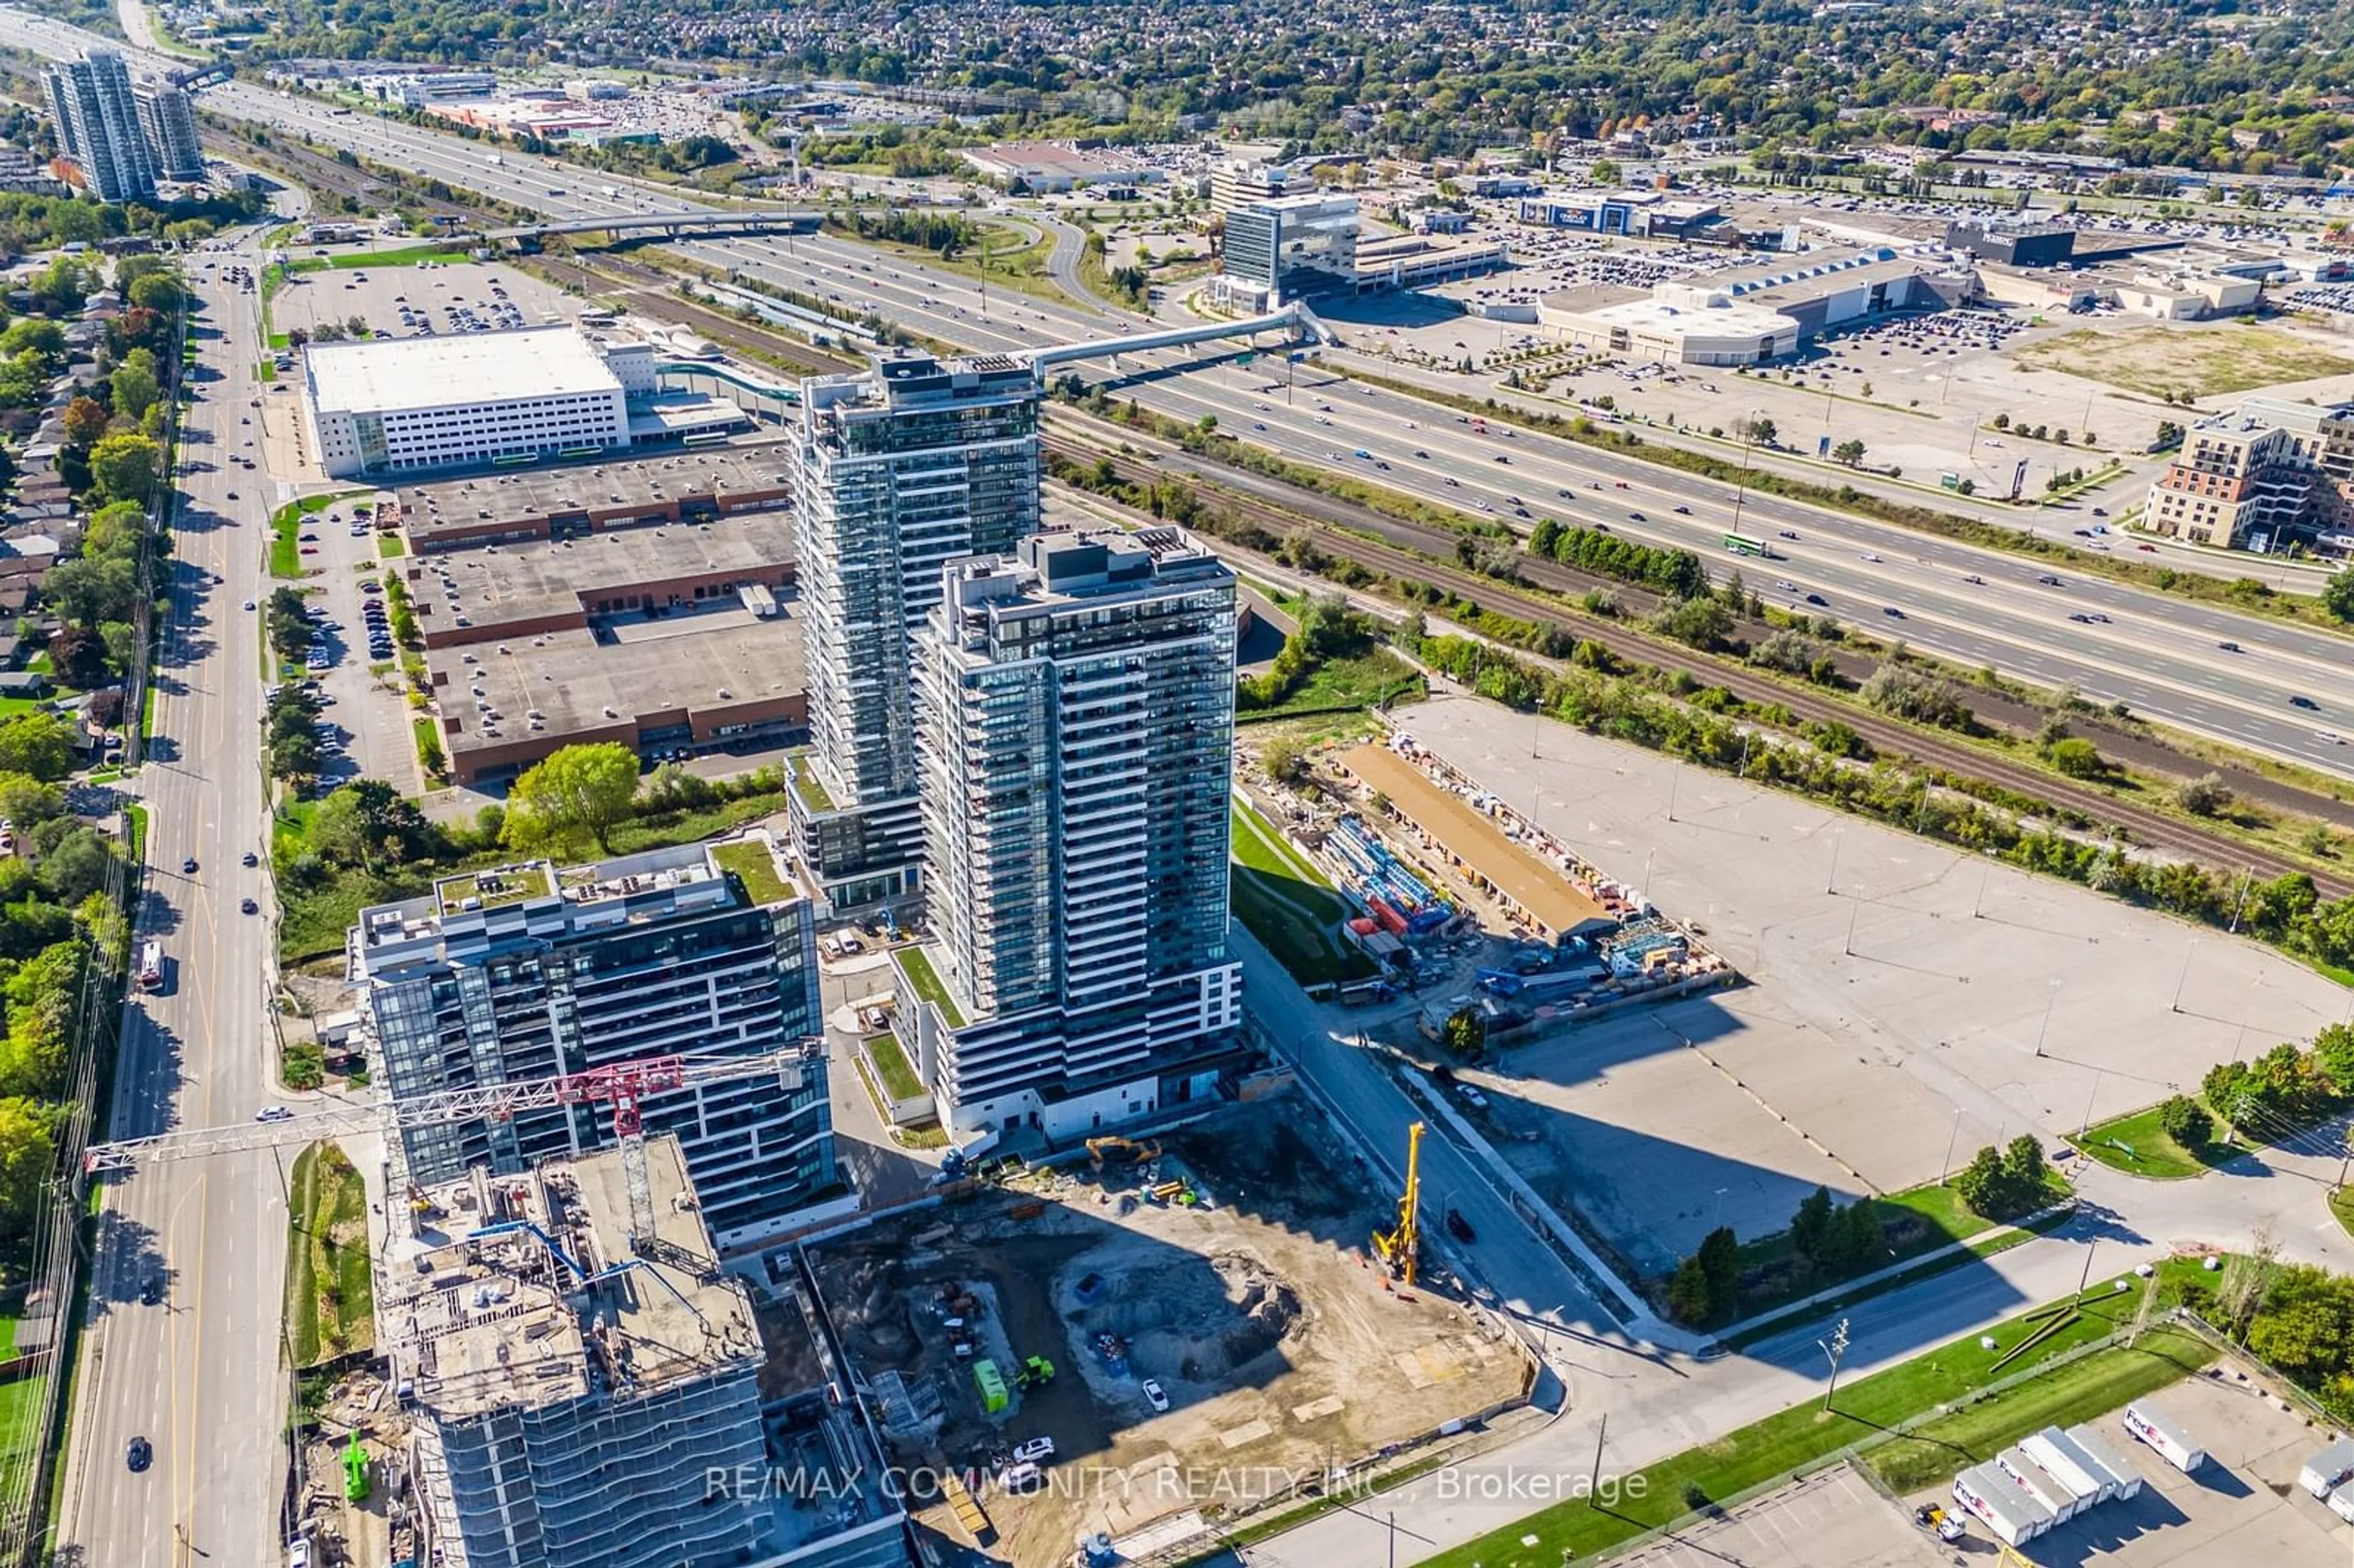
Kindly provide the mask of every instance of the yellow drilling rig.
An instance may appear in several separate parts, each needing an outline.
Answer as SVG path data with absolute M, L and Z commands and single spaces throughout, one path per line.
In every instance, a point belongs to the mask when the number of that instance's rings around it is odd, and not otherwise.
M 1404 1189 L 1399 1201 L 1396 1227 L 1386 1232 L 1376 1230 L 1372 1238 L 1376 1255 L 1387 1266 L 1405 1289 L 1410 1290 L 1415 1284 L 1419 1247 L 1418 1213 L 1419 1202 L 1419 1149 L 1426 1130 L 1425 1124 L 1417 1120 L 1408 1127 L 1408 1147 Z

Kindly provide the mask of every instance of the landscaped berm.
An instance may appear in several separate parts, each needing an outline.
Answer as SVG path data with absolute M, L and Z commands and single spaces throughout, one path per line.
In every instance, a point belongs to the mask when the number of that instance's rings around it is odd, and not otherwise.
M 1374 962 L 1340 935 L 1342 923 L 1354 912 L 1328 880 L 1259 813 L 1237 799 L 1234 805 L 1232 831 L 1232 898 L 1234 914 L 1302 986 L 1358 980 L 1374 973 Z

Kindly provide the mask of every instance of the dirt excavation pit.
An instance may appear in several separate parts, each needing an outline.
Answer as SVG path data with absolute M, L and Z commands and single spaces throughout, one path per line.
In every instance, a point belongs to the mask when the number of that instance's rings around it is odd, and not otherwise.
M 1278 1348 L 1301 1322 L 1303 1308 L 1298 1291 L 1253 1256 L 1229 1251 L 1212 1256 L 1176 1255 L 1156 1247 L 1153 1261 L 1134 1258 L 1135 1248 L 1117 1241 L 1083 1255 L 1062 1272 L 1055 1294 L 1076 1338 L 1085 1344 L 1108 1332 L 1127 1342 L 1126 1359 L 1135 1375 L 1197 1383 L 1220 1381 L 1241 1373 Z M 1091 1306 L 1078 1295 L 1079 1284 L 1093 1280 Z
M 812 1245 L 806 1255 L 859 1394 L 875 1418 L 890 1463 L 921 1474 L 944 1465 L 971 1475 L 988 1525 L 981 1560 L 1034 1568 L 1064 1568 L 1081 1532 L 1119 1537 L 1224 1521 L 1383 1452 L 1407 1449 L 1466 1417 L 1518 1405 L 1532 1366 L 1519 1341 L 1469 1304 L 1426 1288 L 1407 1301 L 1388 1291 L 1368 1254 L 1371 1231 L 1387 1218 L 1391 1201 L 1298 1091 L 1222 1107 L 1179 1130 L 1140 1140 L 1153 1152 L 1093 1166 L 1087 1156 Z M 998 1481 L 1016 1448 L 1043 1437 L 1055 1445 L 1036 1489 L 1009 1494 Z M 974 1543 L 947 1506 L 917 1500 L 922 1526 L 970 1549 Z

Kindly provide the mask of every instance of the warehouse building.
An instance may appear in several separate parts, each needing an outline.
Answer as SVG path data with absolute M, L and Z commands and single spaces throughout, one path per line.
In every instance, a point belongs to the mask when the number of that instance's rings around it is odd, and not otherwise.
M 1088 186 L 1129 185 L 1161 179 L 1161 172 L 1137 161 L 1070 143 L 1024 141 L 962 150 L 962 156 L 982 177 L 1008 190 L 1019 189 L 1035 194 L 1066 191 Z
M 623 383 L 595 346 L 572 327 L 556 326 L 504 333 L 309 344 L 303 356 L 304 406 L 312 453 L 328 474 L 339 477 L 540 460 L 559 454 L 586 455 L 628 445 L 630 429 Z

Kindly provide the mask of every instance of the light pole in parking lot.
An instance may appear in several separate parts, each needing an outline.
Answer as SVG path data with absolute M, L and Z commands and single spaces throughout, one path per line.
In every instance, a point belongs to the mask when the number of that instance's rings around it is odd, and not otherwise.
M 1742 509 L 1744 502 L 1746 486 L 1750 474 L 1750 453 L 1759 410 L 1754 408 L 1744 413 L 1742 423 L 1743 438 L 1742 466 L 1732 518 L 1731 531 L 1736 535 L 1740 531 Z

